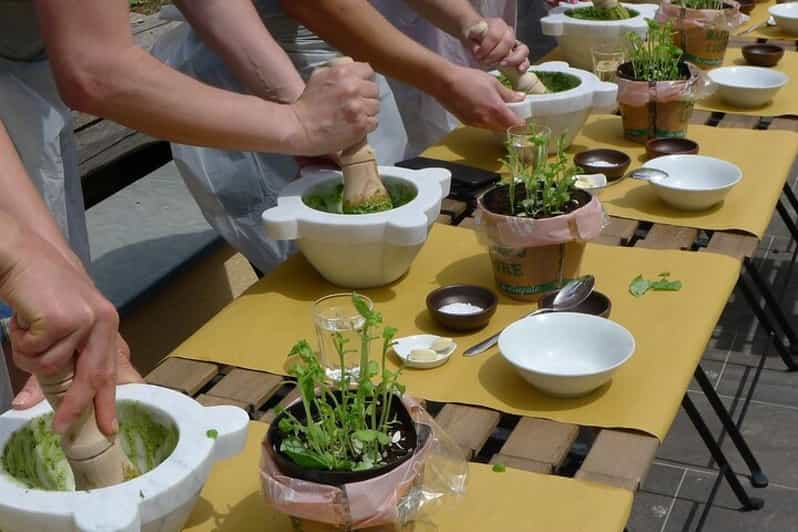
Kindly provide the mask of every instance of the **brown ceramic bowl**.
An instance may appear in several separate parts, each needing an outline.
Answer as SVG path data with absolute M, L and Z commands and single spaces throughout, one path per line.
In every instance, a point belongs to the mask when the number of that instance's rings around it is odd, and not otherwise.
M 756 4 L 756 0 L 737 0 L 740 5 L 740 11 L 746 14 L 750 14 Z
M 666 155 L 689 154 L 697 154 L 699 150 L 699 145 L 694 141 L 684 138 L 655 138 L 646 142 L 646 153 L 649 160 L 657 157 Z
M 758 43 L 744 46 L 742 49 L 742 53 L 747 63 L 757 66 L 764 67 L 772 67 L 778 64 L 784 54 L 784 49 L 780 46 L 773 44 Z
M 478 329 L 487 325 L 496 310 L 498 301 L 497 297 L 491 290 L 475 285 L 448 285 L 437 289 L 428 294 L 426 301 L 428 310 L 435 321 L 445 328 L 458 331 L 464 331 Z M 442 312 L 441 308 L 454 303 L 468 303 L 483 308 L 478 312 L 467 314 L 458 314 Z
M 616 180 L 623 177 L 631 162 L 630 157 L 623 152 L 617 150 L 607 149 L 592 149 L 577 153 L 574 157 L 574 164 L 583 169 L 585 173 L 590 174 L 603 173 L 607 178 L 608 182 Z
M 585 313 L 607 318 L 609 317 L 611 309 L 611 302 L 607 296 L 597 291 L 593 291 L 586 300 L 575 307 L 566 311 L 570 312 Z M 551 307 L 557 291 L 542 297 L 539 303 L 539 308 Z

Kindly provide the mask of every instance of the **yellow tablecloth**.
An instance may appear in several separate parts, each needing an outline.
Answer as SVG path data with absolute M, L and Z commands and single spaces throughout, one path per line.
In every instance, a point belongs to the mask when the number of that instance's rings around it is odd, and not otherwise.
M 686 135 L 700 144 L 700 153 L 728 160 L 738 165 L 743 173 L 743 178 L 720 206 L 708 211 L 690 212 L 676 210 L 663 203 L 649 184 L 636 179 L 625 179 L 609 186 L 600 193 L 600 198 L 610 215 L 638 220 L 714 230 L 738 230 L 747 232 L 761 238 L 767 228 L 784 183 L 788 176 L 798 148 L 798 134 L 791 131 L 760 131 L 736 129 L 732 130 L 700 125 L 690 125 Z M 503 149 L 493 138 L 493 133 L 473 128 L 460 128 L 424 152 L 424 156 L 462 163 L 494 171 L 502 170 L 499 160 L 503 155 Z M 614 148 L 625 152 L 632 157 L 632 168 L 641 166 L 644 161 L 645 146 L 623 139 L 622 134 L 621 117 L 606 115 L 595 115 L 590 117 L 570 149 L 571 154 L 594 148 Z
M 586 397 L 577 399 L 555 399 L 537 392 L 523 380 L 495 349 L 475 357 L 461 357 L 462 350 L 518 319 L 531 305 L 503 298 L 490 324 L 483 331 L 455 336 L 459 349 L 444 366 L 429 370 L 405 370 L 402 380 L 410 394 L 432 400 L 480 405 L 515 414 L 547 418 L 575 424 L 636 429 L 663 439 L 676 415 L 689 382 L 739 274 L 739 262 L 723 255 L 588 245 L 579 270 L 596 275 L 597 289 L 612 298 L 612 318 L 630 330 L 637 341 L 637 350 L 629 362 L 619 369 L 611 383 Z M 342 291 L 325 282 L 301 256 L 295 256 L 243 294 L 176 349 L 173 355 L 277 373 L 285 373 L 286 355 L 295 341 L 304 338 L 316 345 L 311 316 L 311 302 L 324 295 Z M 491 265 L 486 251 L 472 230 L 435 224 L 429 239 L 404 278 L 389 287 L 362 291 L 372 298 L 388 324 L 399 328 L 399 337 L 426 332 L 451 336 L 432 322 L 424 305 L 427 293 L 444 284 L 463 283 L 494 287 Z M 640 273 L 652 279 L 665 270 L 684 283 L 682 291 L 650 293 L 638 299 L 628 293 L 628 283 Z
M 798 40 L 798 35 L 790 34 L 783 31 L 780 27 L 776 26 L 771 27 L 763 25 L 767 20 L 769 16 L 768 8 L 776 4 L 777 0 L 768 0 L 770 1 L 757 3 L 751 14 L 749 22 L 737 28 L 733 37 L 738 36 L 748 39 L 757 39 L 761 38 L 768 39 L 791 40 Z M 761 26 L 756 29 L 744 35 L 739 34 L 754 26 Z
M 783 72 L 789 76 L 789 81 L 775 96 L 772 101 L 765 106 L 752 109 L 743 109 L 729 105 L 716 94 L 708 98 L 696 102 L 696 108 L 701 110 L 740 114 L 752 116 L 769 116 L 798 115 L 798 52 L 792 51 L 785 51 L 784 57 L 774 69 Z M 750 66 L 743 57 L 741 48 L 729 48 L 724 59 L 724 66 Z
M 416 522 L 413 530 L 448 532 L 452 531 L 619 532 L 626 525 L 631 509 L 633 494 L 628 491 L 574 479 L 534 474 L 508 468 L 505 473 L 495 473 L 486 465 L 471 463 L 466 493 L 461 501 L 442 506 L 425 521 Z M 242 454 L 216 465 L 184 530 L 192 532 L 288 532 L 292 530 L 290 519 L 269 509 L 261 496 L 258 469 L 260 457 L 260 444 L 267 426 L 253 421 L 250 427 L 247 447 Z

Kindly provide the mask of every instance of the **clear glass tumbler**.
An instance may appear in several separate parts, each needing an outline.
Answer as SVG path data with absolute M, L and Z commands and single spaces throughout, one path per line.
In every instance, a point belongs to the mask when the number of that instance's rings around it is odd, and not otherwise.
M 353 302 L 353 293 L 340 293 L 326 296 L 316 301 L 313 306 L 313 316 L 319 347 L 319 357 L 328 378 L 335 380 L 340 380 L 346 375 L 355 380 L 359 374 L 361 346 L 360 335 L 366 320 L 357 310 Z M 343 355 L 339 354 L 335 340 L 339 333 L 343 341 Z M 373 310 L 373 301 L 361 295 L 369 308 Z
M 551 135 L 551 129 L 546 126 L 542 126 L 532 122 L 522 126 L 514 126 L 507 129 L 508 151 L 515 152 L 518 156 L 519 161 L 528 166 L 534 168 L 537 163 L 538 152 L 547 154 Z M 512 176 L 517 179 L 520 176 Z
M 625 62 L 626 50 L 622 44 L 614 43 L 616 44 L 609 43 L 599 45 L 591 49 L 594 73 L 602 81 L 617 83 L 617 70 L 619 66 Z

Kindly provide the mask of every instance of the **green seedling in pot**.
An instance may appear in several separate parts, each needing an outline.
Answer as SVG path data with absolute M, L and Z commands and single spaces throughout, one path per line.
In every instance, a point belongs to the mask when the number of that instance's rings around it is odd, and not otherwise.
M 315 352 L 305 340 L 298 342 L 289 353 L 300 360 L 288 373 L 296 379 L 305 417 L 301 420 L 291 414 L 289 410 L 281 409 L 278 415 L 285 414 L 279 421 L 278 428 L 283 437 L 279 450 L 297 464 L 305 468 L 344 471 L 368 470 L 385 464 L 391 447 L 400 443 L 397 421 L 389 416 L 392 402 L 399 401 L 406 388 L 397 381 L 402 370 L 392 371 L 387 366 L 387 353 L 393 343 L 396 331 L 392 326 L 382 326 L 383 319 L 381 314 L 370 309 L 364 297 L 353 293 L 353 303 L 365 322 L 360 334 L 360 346 L 350 346 L 340 333 L 335 333 L 334 344 L 343 369 L 346 354 L 360 351 L 360 362 L 357 378 L 344 371 L 340 380 L 333 383 L 327 381 L 324 370 Z M 381 364 L 369 359 L 370 343 L 379 339 L 381 347 Z
M 670 280 L 668 271 L 659 274 L 658 279 L 654 280 L 650 280 L 644 279 L 642 275 L 639 275 L 633 279 L 629 286 L 629 292 L 636 297 L 640 297 L 650 290 L 657 291 L 679 291 L 682 287 L 682 282 L 678 280 Z
M 627 39 L 630 45 L 631 62 L 635 79 L 641 81 L 669 81 L 678 80 L 684 77 L 680 70 L 680 63 L 683 53 L 681 49 L 673 44 L 674 29 L 671 21 L 661 24 L 653 20 L 647 20 L 648 28 L 648 36 L 645 41 L 638 35 L 634 33 L 627 33 Z

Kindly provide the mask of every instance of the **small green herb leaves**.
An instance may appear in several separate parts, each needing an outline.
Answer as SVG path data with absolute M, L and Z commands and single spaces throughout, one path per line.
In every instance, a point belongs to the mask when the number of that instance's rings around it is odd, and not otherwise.
M 493 472 L 502 473 L 506 471 L 506 466 L 501 463 L 497 463 L 493 465 L 492 470 Z
M 206 436 L 210 439 L 214 439 L 218 438 L 218 431 L 215 429 L 210 429 L 206 432 Z
M 650 290 L 659 291 L 679 291 L 682 287 L 682 282 L 678 280 L 670 280 L 668 272 L 659 273 L 659 279 L 653 281 L 645 279 L 640 274 L 633 279 L 629 286 L 629 292 L 636 297 L 640 297 Z

